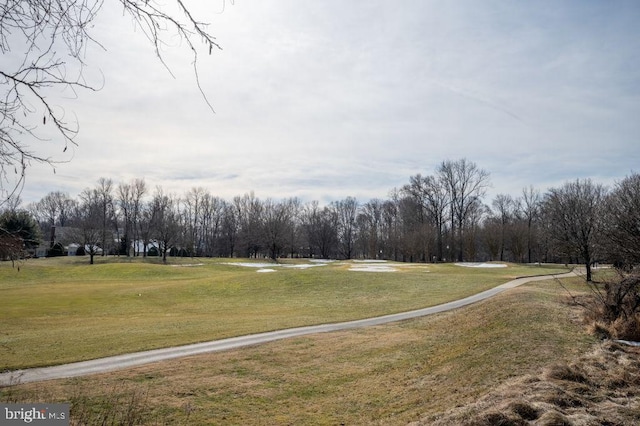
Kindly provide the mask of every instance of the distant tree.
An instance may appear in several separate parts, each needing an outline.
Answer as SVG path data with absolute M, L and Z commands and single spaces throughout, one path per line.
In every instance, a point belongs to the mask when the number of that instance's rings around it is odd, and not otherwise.
M 71 216 L 73 215 L 77 201 L 73 199 L 66 193 L 59 191 L 54 191 L 47 194 L 35 204 L 30 205 L 29 209 L 34 216 L 39 222 L 43 235 L 49 242 L 49 249 L 55 242 L 55 233 L 53 228 L 58 226 L 63 227 L 68 225 Z
M 489 183 L 489 174 L 486 170 L 481 169 L 473 162 L 463 159 L 455 161 L 449 160 L 442 162 L 438 169 L 439 178 L 445 186 L 448 192 L 450 203 L 450 209 L 452 240 L 451 248 L 453 253 L 457 253 L 457 260 L 462 262 L 464 253 L 463 240 L 464 230 L 465 224 L 470 214 L 478 208 L 478 204 L 484 195 Z
M 313 201 L 304 206 L 302 217 L 302 225 L 308 241 L 309 249 L 309 254 L 312 258 L 318 255 L 322 258 L 331 258 L 335 256 L 337 248 L 338 237 L 337 233 L 338 225 L 338 219 L 335 210 L 328 207 L 320 207 L 318 201 Z
M 103 0 L 29 0 L 5 0 L 0 8 L 0 49 L 3 59 L 0 70 L 0 184 L 0 205 L 21 187 L 27 166 L 34 162 L 55 164 L 54 160 L 33 150 L 30 145 L 51 137 L 44 127 L 50 126 L 64 144 L 64 152 L 70 144 L 75 145 L 79 126 L 64 109 L 52 104 L 49 95 L 63 93 L 74 95 L 83 90 L 96 90 L 82 73 L 85 68 L 87 45 L 91 43 L 101 46 L 92 33 L 93 22 L 103 6 Z M 194 73 L 199 88 L 196 66 L 198 55 L 196 40 L 203 43 L 208 52 L 219 47 L 214 38 L 207 30 L 207 25 L 195 19 L 183 1 L 177 0 L 165 3 L 143 0 L 119 0 L 123 13 L 130 16 L 138 27 L 148 38 L 157 56 L 163 64 L 164 33 L 173 38 L 177 36 L 193 54 Z M 14 181 L 7 188 L 2 185 Z
M 514 200 L 515 206 L 513 212 L 512 219 L 508 227 L 508 248 L 509 246 L 512 261 L 522 263 L 527 262 L 528 256 L 528 246 L 531 236 L 527 227 L 527 221 L 524 215 L 522 205 L 522 200 L 519 198 Z
M 380 199 L 373 199 L 363 204 L 358 215 L 357 220 L 358 236 L 360 240 L 361 250 L 362 255 L 367 258 L 377 259 L 380 255 L 382 251 L 383 241 L 383 233 L 382 226 L 384 201 Z
M 263 215 L 264 207 L 262 202 L 257 198 L 253 192 L 250 192 L 241 197 L 235 197 L 233 203 L 235 210 L 235 217 L 238 225 L 237 242 L 242 249 L 242 257 L 257 257 L 262 248 L 263 239 Z
M 202 213 L 201 216 L 201 240 L 200 245 L 204 255 L 209 257 L 218 255 L 220 246 L 224 213 L 226 202 L 219 197 L 215 197 L 208 193 L 206 193 L 202 201 L 201 206 Z
M 122 234 L 119 238 L 121 245 L 120 253 L 130 257 L 132 245 L 134 248 L 134 256 L 139 254 L 136 252 L 138 244 L 132 244 L 139 239 L 139 223 L 143 209 L 142 198 L 146 192 L 146 185 L 144 179 L 135 179 L 128 183 L 119 183 L 116 189 L 116 194 L 112 201 L 114 207 L 116 219 L 114 221 L 118 230 L 118 220 L 122 222 Z
M 512 197 L 506 194 L 498 194 L 492 202 L 493 210 L 499 222 L 500 226 L 499 261 L 505 261 L 504 257 L 507 233 L 510 222 L 513 218 L 514 214 L 515 203 Z
M 528 187 L 523 189 L 521 198 L 520 209 L 526 222 L 527 228 L 527 259 L 530 264 L 532 261 L 532 256 L 533 248 L 536 232 L 536 225 L 540 215 L 542 199 L 539 191 L 533 188 L 533 186 Z
M 7 210 L 0 217 L 0 256 L 14 260 L 25 256 L 25 252 L 32 252 L 39 245 L 41 238 L 39 227 L 34 218 L 26 210 Z
M 609 254 L 612 259 L 627 265 L 640 265 L 640 174 L 634 173 L 617 183 L 607 199 L 606 218 L 605 222 L 606 226 L 605 233 L 607 237 Z
M 103 230 L 104 222 L 103 200 L 99 190 L 95 188 L 93 189 L 85 189 L 80 195 L 80 203 L 77 204 L 75 215 L 76 224 L 75 229 L 77 239 L 85 248 L 85 253 L 89 255 L 89 263 L 94 265 L 94 257 L 106 248 L 101 245 L 104 240 L 104 234 Z
M 154 215 L 152 228 L 160 245 L 160 250 L 163 262 L 167 263 L 167 253 L 176 245 L 181 234 L 180 221 L 180 214 L 178 210 L 178 203 L 175 197 L 164 193 L 160 187 L 158 187 L 151 202 L 153 207 Z
M 341 256 L 347 259 L 351 259 L 353 256 L 355 239 L 356 237 L 356 220 L 359 206 L 357 200 L 351 196 L 344 199 L 333 203 L 331 205 L 337 219 L 337 227 L 338 245 Z
M 499 218 L 495 215 L 490 215 L 484 220 L 482 231 L 482 242 L 484 243 L 489 260 L 492 261 L 499 259 L 501 247 L 501 239 L 502 241 L 501 230 L 502 226 Z
M 295 212 L 294 207 L 295 203 L 292 199 L 276 202 L 271 199 L 267 199 L 263 205 L 263 224 L 264 228 L 263 233 L 265 240 L 265 244 L 269 251 L 269 257 L 275 261 L 280 255 L 287 245 L 293 224 L 293 215 Z
M 478 252 L 480 248 L 480 237 L 481 225 L 483 221 L 489 213 L 489 208 L 479 200 L 481 198 L 476 198 L 470 203 L 464 224 L 464 230 L 462 243 L 463 251 L 463 258 L 466 259 L 474 260 L 478 258 Z
M 235 206 L 231 203 L 225 203 L 222 212 L 221 235 L 221 254 L 226 257 L 234 257 L 237 245 L 239 224 Z
M 399 198 L 398 191 L 393 191 L 390 195 L 390 199 L 384 202 L 382 213 L 382 231 L 384 244 L 383 253 L 385 258 L 392 259 L 398 261 L 400 254 L 400 250 L 399 246 L 401 238 L 400 233 L 401 227 L 398 203 Z
M 134 256 L 138 256 L 138 243 L 140 239 L 140 229 L 139 222 L 141 221 L 144 208 L 143 198 L 147 191 L 146 183 L 144 179 L 137 178 L 130 183 L 131 189 L 131 199 L 132 205 L 131 222 L 131 229 L 133 234 L 134 248 Z
M 571 181 L 558 188 L 551 188 L 545 196 L 543 207 L 545 213 L 550 240 L 554 243 L 557 250 L 562 254 L 570 258 L 574 257 L 582 261 L 586 270 L 586 278 L 587 282 L 592 282 L 592 262 L 596 260 L 602 247 L 604 206 L 606 191 L 602 185 L 593 183 L 590 179 Z
M 119 234 L 119 230 L 115 210 L 115 200 L 113 194 L 114 185 L 112 179 L 100 177 L 94 190 L 94 194 L 100 207 L 101 233 L 101 238 L 102 256 L 106 256 L 114 241 L 113 235 L 110 231 L 114 228 L 117 234 Z
M 410 183 L 403 188 L 404 192 L 413 198 L 413 199 L 424 211 L 424 213 L 419 212 L 419 217 L 425 216 L 426 221 L 423 222 L 429 221 L 436 231 L 436 244 L 437 260 L 442 261 L 444 257 L 444 232 L 446 220 L 446 212 L 450 205 L 450 199 L 445 182 L 442 175 L 424 177 L 420 174 L 410 177 Z
M 156 221 L 156 209 L 157 205 L 152 200 L 147 203 L 140 203 L 137 222 L 137 226 L 139 238 L 142 245 L 142 254 L 144 258 L 148 255 L 148 249 L 152 239 L 154 230 L 153 227 Z
M 291 218 L 287 232 L 287 239 L 288 251 L 291 257 L 292 258 L 301 255 L 301 249 L 303 238 L 302 234 L 301 219 L 302 203 L 300 199 L 296 197 L 287 199 L 287 201 L 291 210 Z
M 116 195 L 117 213 L 123 223 L 123 235 L 120 237 L 121 245 L 119 253 L 130 257 L 131 240 L 133 233 L 133 210 L 134 212 L 133 189 L 131 184 L 121 183 L 117 185 Z
M 189 190 L 184 198 L 182 214 L 186 229 L 184 230 L 185 238 L 185 246 L 194 254 L 198 256 L 203 243 L 203 239 L 204 229 L 202 225 L 203 213 L 203 204 L 209 195 L 207 191 L 202 187 L 197 187 Z

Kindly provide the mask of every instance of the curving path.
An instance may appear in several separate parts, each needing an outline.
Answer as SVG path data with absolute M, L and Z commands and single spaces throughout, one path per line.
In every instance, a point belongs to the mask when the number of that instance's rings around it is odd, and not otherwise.
M 108 372 L 175 358 L 227 350 L 310 334 L 330 332 L 378 325 L 420 317 L 455 309 L 487 299 L 507 290 L 529 282 L 549 279 L 576 276 L 573 272 L 562 274 L 519 278 L 480 293 L 458 300 L 426 308 L 400 313 L 365 319 L 345 322 L 293 328 L 187 345 L 139 352 L 55 366 L 12 371 L 0 374 L 0 387 L 20 383 L 36 382 L 48 380 L 73 377 Z

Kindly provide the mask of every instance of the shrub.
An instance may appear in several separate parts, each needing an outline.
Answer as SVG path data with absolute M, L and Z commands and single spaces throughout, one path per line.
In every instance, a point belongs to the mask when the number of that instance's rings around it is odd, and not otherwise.
M 64 246 L 60 243 L 58 242 L 53 245 L 47 252 L 47 257 L 50 257 L 65 256 L 65 251 Z
M 628 340 L 640 340 L 640 276 L 636 273 L 621 273 L 615 280 L 607 282 L 602 286 L 592 286 L 593 294 L 591 302 L 586 304 L 587 309 L 586 318 L 590 325 L 590 329 L 599 335 Z

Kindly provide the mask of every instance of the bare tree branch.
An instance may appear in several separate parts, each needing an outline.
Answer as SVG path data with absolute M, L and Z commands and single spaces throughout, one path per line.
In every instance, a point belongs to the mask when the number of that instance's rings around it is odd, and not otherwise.
M 24 183 L 26 169 L 33 163 L 44 163 L 53 166 L 60 161 L 39 153 L 31 147 L 33 143 L 61 138 L 64 153 L 70 145 L 77 145 L 78 121 L 74 114 L 67 114 L 64 107 L 55 104 L 51 96 L 70 91 L 76 98 L 79 92 L 100 90 L 101 84 L 86 81 L 84 74 L 86 50 L 89 44 L 101 45 L 91 34 L 92 23 L 103 7 L 105 0 L 5 0 L 0 6 L 0 52 L 3 56 L 0 72 L 0 206 L 12 195 L 19 191 Z M 149 40 L 160 62 L 171 72 L 163 57 L 162 48 L 166 46 L 165 36 L 176 36 L 185 43 L 192 55 L 195 81 L 208 107 L 213 109 L 201 86 L 197 67 L 199 43 L 211 52 L 220 46 L 208 31 L 208 25 L 196 19 L 182 0 L 174 0 L 164 4 L 153 0 L 119 0 L 124 14 L 129 15 Z M 44 129 L 47 125 L 52 126 L 55 136 Z

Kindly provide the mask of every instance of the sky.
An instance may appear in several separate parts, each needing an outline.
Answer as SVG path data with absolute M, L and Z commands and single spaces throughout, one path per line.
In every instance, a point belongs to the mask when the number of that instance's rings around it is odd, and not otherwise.
M 69 116 L 76 115 L 80 128 L 76 146 L 64 153 L 57 138 L 31 147 L 64 162 L 52 168 L 34 163 L 28 170 L 21 198 L 26 202 L 37 201 L 50 191 L 63 191 L 75 196 L 104 176 L 118 183 L 143 177 L 149 187 L 182 194 L 197 186 L 226 199 L 252 191 L 261 199 L 295 197 L 324 204 L 353 195 L 361 202 L 388 197 L 390 191 L 409 182 L 409 176 L 434 174 L 441 161 L 465 158 L 491 174 L 486 203 L 499 193 L 517 196 L 529 185 L 542 191 L 582 177 L 610 186 L 640 168 L 640 1 L 599 1 L 375 1 L 227 0 L 186 2 L 198 20 L 206 22 L 223 50 L 199 51 L 197 69 L 201 88 L 215 113 L 208 107 L 195 79 L 190 51 L 180 39 L 168 37 L 163 53 L 167 68 L 157 59 L 147 39 L 114 1 L 106 0 L 90 33 L 101 44 L 86 47 L 84 77 L 101 90 L 79 92 L 77 98 L 51 96 Z

